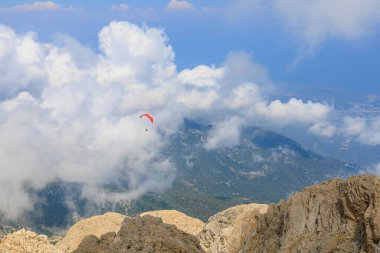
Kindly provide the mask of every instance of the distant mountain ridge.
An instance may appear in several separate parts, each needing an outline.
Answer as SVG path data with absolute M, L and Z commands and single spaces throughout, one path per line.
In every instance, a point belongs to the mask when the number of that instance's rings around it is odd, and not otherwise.
M 309 150 L 304 149 L 300 144 L 282 135 L 256 127 L 247 127 L 242 130 L 240 142 L 232 147 L 224 147 L 208 150 L 203 147 L 208 135 L 212 129 L 212 125 L 187 120 L 179 131 L 171 136 L 169 142 L 161 154 L 168 158 L 176 168 L 176 178 L 171 188 L 162 194 L 148 193 L 140 198 L 129 203 L 120 203 L 116 205 L 110 205 L 98 206 L 90 201 L 81 198 L 81 186 L 77 184 L 71 184 L 60 181 L 53 182 L 40 191 L 33 193 L 39 201 L 34 204 L 33 210 L 20 220 L 15 222 L 17 226 L 21 224 L 43 233 L 49 233 L 49 228 L 62 228 L 72 224 L 79 218 L 86 217 L 109 211 L 117 211 L 131 216 L 146 211 L 162 209 L 174 209 L 205 221 L 212 215 L 220 211 L 235 205 L 251 203 L 274 203 L 305 187 L 331 178 L 344 177 L 358 173 L 361 167 L 336 159 L 323 157 Z M 68 198 L 76 207 L 75 214 L 65 205 Z
M 204 220 L 212 214 L 236 204 L 256 202 L 257 203 L 273 203 L 286 198 L 292 193 L 305 187 L 331 178 L 344 177 L 358 173 L 362 167 L 336 159 L 324 157 L 309 150 L 304 149 L 300 144 L 282 135 L 256 127 L 247 127 L 242 130 L 240 142 L 232 147 L 224 147 L 208 150 L 204 148 L 204 144 L 211 129 L 211 125 L 186 120 L 182 129 L 171 137 L 169 144 L 164 151 L 164 155 L 170 158 L 177 169 L 177 176 L 172 188 L 163 194 L 147 194 L 142 198 L 132 203 L 131 214 L 150 209 L 164 208 L 176 209 Z M 193 204 L 198 202 L 196 211 Z

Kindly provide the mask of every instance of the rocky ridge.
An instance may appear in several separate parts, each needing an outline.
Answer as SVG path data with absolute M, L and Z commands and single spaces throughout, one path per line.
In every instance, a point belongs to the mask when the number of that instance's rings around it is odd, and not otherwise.
M 21 229 L 0 239 L 0 252 L 3 253 L 22 253 L 20 252 L 27 253 L 62 253 L 64 252 L 49 243 L 47 236 L 43 235 L 38 235 L 34 232 L 25 230 L 26 229 Z
M 255 217 L 266 212 L 268 205 L 262 204 L 247 204 L 245 205 L 239 205 L 225 210 L 210 217 L 207 223 L 199 234 L 200 241 L 203 248 L 206 252 L 217 252 L 222 253 L 237 252 L 242 248 L 245 239 L 254 228 L 256 224 L 256 220 Z
M 134 252 L 139 252 L 143 253 L 150 252 L 186 252 L 190 253 L 203 252 L 198 239 L 194 236 L 177 229 L 175 225 L 167 224 L 163 223 L 161 218 L 155 217 L 150 215 L 140 216 L 138 215 L 133 218 L 125 219 L 120 229 L 117 233 L 111 232 L 104 234 L 99 238 L 93 235 L 88 236 L 84 238 L 75 253 L 111 253 Z
M 82 220 L 73 225 L 68 231 L 65 237 L 55 245 L 64 252 L 71 252 L 77 249 L 80 244 L 84 238 L 90 235 L 100 238 L 104 234 L 111 232 L 115 232 L 115 233 L 119 231 L 122 223 L 127 216 L 117 213 L 110 212 L 102 215 L 94 216 L 90 218 Z
M 247 239 L 241 252 L 259 253 L 264 252 L 361 252 L 375 253 L 380 252 L 380 178 L 368 175 L 352 176 L 347 180 L 335 179 L 305 189 L 292 195 L 289 199 L 278 204 L 269 206 L 266 214 L 257 216 L 257 224 Z
M 161 218 L 163 223 L 176 225 L 177 229 L 178 229 L 192 235 L 197 236 L 205 225 L 205 223 L 199 219 L 193 218 L 181 212 L 174 210 L 157 210 L 159 211 L 155 211 L 145 212 L 139 215 L 142 215 L 140 216 L 150 215 L 152 216 Z
M 49 244 L 46 236 L 38 235 L 30 231 L 21 230 L 0 239 L 0 252 L 73 253 L 101 253 L 142 252 L 205 252 L 210 253 L 281 252 L 342 252 L 375 253 L 380 252 L 380 178 L 368 175 L 351 176 L 348 180 L 337 179 L 331 180 L 307 188 L 290 196 L 288 200 L 272 205 L 251 204 L 236 206 L 225 210 L 209 218 L 208 222 L 201 228 L 201 222 L 174 210 L 165 210 L 146 213 L 133 217 L 128 217 L 120 214 L 110 213 L 90 218 L 77 223 L 71 228 L 63 240 L 59 242 L 56 246 Z

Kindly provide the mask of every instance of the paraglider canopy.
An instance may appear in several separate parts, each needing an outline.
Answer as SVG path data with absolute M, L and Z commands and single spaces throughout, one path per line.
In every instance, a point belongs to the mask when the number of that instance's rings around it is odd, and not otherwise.
M 145 117 L 147 117 L 149 119 L 152 124 L 153 124 L 154 120 L 153 116 L 148 113 L 143 113 L 145 114 L 141 114 L 140 117 L 140 118 Z

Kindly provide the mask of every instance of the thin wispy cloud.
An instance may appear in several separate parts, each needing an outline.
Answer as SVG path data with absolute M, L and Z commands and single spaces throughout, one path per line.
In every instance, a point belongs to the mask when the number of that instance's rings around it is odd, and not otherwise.
M 191 3 L 187 1 L 175 0 L 170 0 L 168 4 L 167 5 L 166 9 L 169 10 L 182 10 L 195 9 L 195 6 Z
M 281 22 L 290 34 L 303 43 L 303 48 L 300 53 L 304 56 L 310 55 L 325 41 L 331 39 L 359 40 L 364 37 L 372 33 L 380 23 L 380 2 L 376 0 L 339 0 L 335 1 L 321 0 L 304 1 L 294 0 L 277 0 L 273 2 L 273 12 L 280 17 Z
M 378 27 L 380 24 L 380 2 L 376 0 L 338 0 L 334 1 L 324 0 L 276 0 L 272 1 L 254 0 L 236 0 L 229 6 L 225 6 L 215 10 L 228 22 L 234 23 L 251 22 L 258 22 L 269 27 L 274 24 L 276 29 L 278 27 L 288 35 L 288 39 L 293 39 L 299 48 L 296 62 L 313 55 L 320 45 L 327 41 L 337 39 L 341 39 L 352 42 L 360 41 L 378 31 Z
M 351 116 L 347 116 L 343 118 L 342 133 L 348 136 L 353 137 L 360 143 L 368 145 L 380 145 L 380 118 L 378 117 L 370 118 L 358 116 L 356 117 Z
M 56 11 L 62 9 L 62 7 L 54 2 L 52 1 L 47 1 L 43 2 L 36 2 L 29 4 L 23 4 L 17 5 L 10 7 L 0 7 L 0 11 L 7 12 L 24 12 L 43 11 Z
M 111 10 L 118 11 L 126 11 L 130 9 L 130 8 L 128 4 L 123 4 L 124 3 L 120 4 L 115 4 L 111 6 Z
M 238 117 L 233 117 L 229 119 L 221 122 L 214 125 L 212 130 L 207 139 L 207 142 L 203 145 L 207 149 L 213 149 L 223 147 L 230 147 L 234 146 L 239 143 L 240 139 L 240 131 L 243 124 L 243 119 Z

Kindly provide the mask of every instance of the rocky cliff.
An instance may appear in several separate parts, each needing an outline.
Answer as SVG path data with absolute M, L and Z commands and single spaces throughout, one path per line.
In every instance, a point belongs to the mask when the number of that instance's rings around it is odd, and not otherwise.
M 236 206 L 223 211 L 209 218 L 208 223 L 204 224 L 200 221 L 174 210 L 164 210 L 141 214 L 135 217 L 128 217 L 120 214 L 110 213 L 80 221 L 71 228 L 63 240 L 54 245 L 50 244 L 46 236 L 38 235 L 33 232 L 22 230 L 6 236 L 0 240 L 0 253 L 27 252 L 46 253 L 101 253 L 138 252 L 179 252 L 236 253 L 255 252 L 259 253 L 284 252 L 342 252 L 375 253 L 380 252 L 380 178 L 368 175 L 352 176 L 348 180 L 336 179 L 312 186 L 290 196 L 288 200 L 272 205 L 253 204 Z
M 192 235 L 197 236 L 202 229 L 204 227 L 205 223 L 198 219 L 190 217 L 187 215 L 181 212 L 174 210 L 158 210 L 160 211 L 155 211 L 145 212 L 139 215 L 142 215 L 140 216 L 150 215 L 156 217 L 158 217 L 162 219 L 163 223 L 176 225 L 177 229 L 178 229 Z
M 307 188 L 301 192 L 293 194 L 289 199 L 278 204 L 269 206 L 266 214 L 257 216 L 257 224 L 246 241 L 241 252 L 340 252 L 366 252 L 371 253 L 380 252 L 380 178 L 368 175 L 352 176 L 347 180 L 331 180 L 324 183 Z

